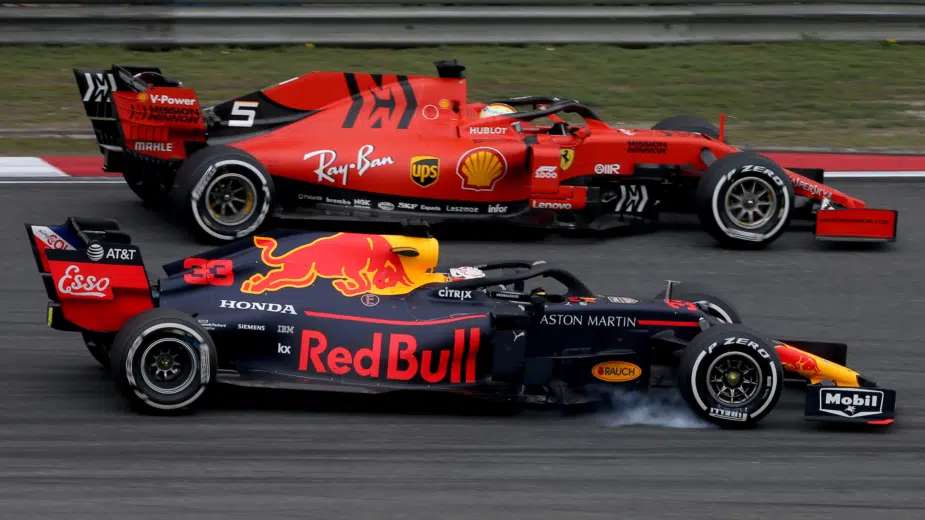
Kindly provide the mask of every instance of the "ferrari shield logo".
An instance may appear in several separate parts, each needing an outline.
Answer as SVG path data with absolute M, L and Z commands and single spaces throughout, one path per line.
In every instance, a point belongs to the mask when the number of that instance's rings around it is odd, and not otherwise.
M 572 149 L 562 149 L 561 152 L 560 169 L 563 171 L 567 170 L 572 164 L 574 159 L 575 151 Z

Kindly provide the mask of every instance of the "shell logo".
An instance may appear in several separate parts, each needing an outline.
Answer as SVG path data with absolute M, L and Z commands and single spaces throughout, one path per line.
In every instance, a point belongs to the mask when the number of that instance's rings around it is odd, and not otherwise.
M 499 180 L 506 175 L 508 167 L 506 160 L 502 154 L 495 149 L 487 147 L 481 147 L 470 150 L 460 158 L 457 167 L 457 173 L 462 180 L 462 189 L 477 191 L 492 191 Z
M 139 92 L 137 95 L 137 101 L 142 102 L 147 102 L 148 100 L 148 94 L 144 92 Z
M 642 369 L 638 366 L 632 363 L 617 361 L 610 361 L 597 364 L 592 369 L 592 375 L 597 379 L 608 382 L 625 382 L 634 380 L 638 378 L 642 375 Z

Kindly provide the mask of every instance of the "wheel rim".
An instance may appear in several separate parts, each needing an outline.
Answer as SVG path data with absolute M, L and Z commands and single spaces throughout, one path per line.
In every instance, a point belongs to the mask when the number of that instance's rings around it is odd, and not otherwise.
M 246 221 L 254 212 L 256 208 L 256 188 L 254 184 L 247 176 L 234 172 L 225 172 L 217 174 L 205 190 L 205 198 L 206 208 L 212 219 L 223 225 L 234 226 Z
M 182 340 L 175 338 L 163 338 L 153 342 L 145 348 L 141 358 L 141 366 L 142 378 L 147 385 L 159 393 L 170 395 L 181 392 L 189 387 L 195 378 L 196 352 L 189 344 Z
M 753 358 L 737 352 L 731 352 L 722 355 L 712 362 L 708 370 L 708 387 L 712 397 L 719 403 L 725 406 L 735 408 L 745 406 L 756 398 L 761 387 L 762 373 L 761 369 Z
M 693 303 L 704 305 L 703 306 L 707 308 L 707 313 L 725 323 L 731 323 L 735 322 L 730 313 L 718 305 L 706 300 L 700 300 Z
M 760 228 L 769 222 L 777 211 L 778 201 L 773 188 L 768 182 L 762 179 L 751 177 L 736 180 L 727 190 L 725 198 L 725 209 L 727 217 L 739 227 L 746 229 Z

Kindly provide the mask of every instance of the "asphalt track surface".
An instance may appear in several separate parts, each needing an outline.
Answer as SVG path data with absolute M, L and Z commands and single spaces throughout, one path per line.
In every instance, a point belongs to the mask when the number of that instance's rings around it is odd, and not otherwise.
M 566 417 L 556 413 L 482 414 L 453 402 L 372 402 L 319 404 L 317 396 L 224 390 L 197 415 L 173 418 L 144 417 L 128 412 L 77 336 L 44 327 L 45 298 L 24 234 L 23 222 L 56 223 L 71 215 L 117 218 L 141 248 L 149 268 L 159 273 L 161 263 L 203 249 L 139 204 L 124 185 L 5 185 L 0 190 L 2 256 L 0 314 L 0 509 L 1 519 L 323 518 L 328 519 L 690 519 L 925 518 L 925 360 L 921 320 L 925 315 L 925 220 L 922 216 L 925 182 L 848 182 L 835 184 L 875 206 L 900 210 L 899 241 L 887 250 L 844 251 L 820 248 L 806 232 L 792 231 L 766 252 L 740 253 L 718 250 L 704 232 L 680 229 L 604 240 L 552 236 L 545 241 L 443 241 L 442 264 L 463 264 L 493 258 L 535 258 L 565 264 L 602 292 L 653 297 L 667 278 L 705 282 L 732 297 L 750 324 L 773 335 L 848 342 L 850 366 L 898 391 L 900 409 L 896 425 L 880 433 L 830 431 L 802 421 L 799 396 L 788 397 L 756 431 L 729 432 L 703 427 L 687 418 L 683 407 L 650 407 Z

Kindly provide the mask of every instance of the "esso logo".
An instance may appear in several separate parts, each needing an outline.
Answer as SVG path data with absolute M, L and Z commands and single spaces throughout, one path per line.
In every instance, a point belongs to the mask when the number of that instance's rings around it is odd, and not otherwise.
M 558 177 L 555 166 L 542 166 L 536 169 L 535 178 L 540 179 L 557 179 Z
M 618 174 L 620 171 L 620 164 L 597 164 L 594 169 L 596 174 Z
M 68 245 L 66 241 L 55 235 L 50 235 L 45 237 L 47 242 L 48 248 L 56 250 L 63 250 L 68 249 Z
M 110 293 L 107 289 L 111 286 L 109 277 L 83 276 L 78 265 L 69 265 L 65 271 L 64 275 L 58 280 L 57 288 L 59 293 L 73 296 L 84 297 L 107 298 Z

